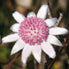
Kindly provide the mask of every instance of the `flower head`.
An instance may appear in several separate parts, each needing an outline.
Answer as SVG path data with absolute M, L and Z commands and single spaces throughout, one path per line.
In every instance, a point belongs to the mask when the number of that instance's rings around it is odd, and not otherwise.
M 15 46 L 14 44 L 13 48 L 11 52 L 11 55 L 14 54 L 22 49 L 23 49 L 22 54 L 22 58 L 21 56 L 22 60 L 22 61 L 25 65 L 26 63 L 26 62 L 31 53 L 32 53 L 35 59 L 40 63 L 41 61 L 41 51 L 42 53 L 41 49 L 42 50 L 51 58 L 54 58 L 56 55 L 55 51 L 52 45 L 53 44 L 58 46 L 62 46 L 62 44 L 55 36 L 55 35 L 59 35 L 66 34 L 68 32 L 65 28 L 57 27 L 53 27 L 55 24 L 57 20 L 57 18 L 53 18 L 47 19 L 45 20 L 47 13 L 48 5 L 42 5 L 37 14 L 37 16 L 34 12 L 30 12 L 27 16 L 27 18 L 24 18 L 26 17 L 18 12 L 17 11 L 12 14 L 14 18 L 18 23 L 17 23 L 13 25 L 12 25 L 10 29 L 15 33 L 13 34 L 11 34 L 3 38 L 2 37 L 2 41 L 3 43 L 12 42 L 16 41 Z
M 44 41 L 42 40 L 46 40 L 48 35 L 49 30 L 47 25 L 46 24 L 43 19 L 35 17 L 29 17 L 25 19 L 21 24 L 19 28 L 19 35 L 21 38 L 25 43 L 29 43 L 30 45 L 39 44 L 42 42 Z

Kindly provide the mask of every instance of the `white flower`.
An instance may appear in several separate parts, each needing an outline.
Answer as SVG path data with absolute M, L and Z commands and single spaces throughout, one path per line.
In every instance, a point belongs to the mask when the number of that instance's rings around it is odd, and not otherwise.
M 37 14 L 37 16 L 34 12 L 30 12 L 27 16 L 27 18 L 25 18 L 25 16 L 16 11 L 16 12 L 13 13 L 13 15 L 14 19 L 19 23 L 17 23 L 13 25 L 12 25 L 10 29 L 15 33 L 13 34 L 11 34 L 3 38 L 2 37 L 2 42 L 5 43 L 12 42 L 16 41 L 15 46 L 14 44 L 13 48 L 11 52 L 11 55 L 14 54 L 22 49 L 23 49 L 22 54 L 22 58 L 21 56 L 22 60 L 22 61 L 25 65 L 27 61 L 27 60 L 31 53 L 32 53 L 35 59 L 40 63 L 41 61 L 41 51 L 42 53 L 41 49 L 42 50 L 51 58 L 54 58 L 56 55 L 55 51 L 52 45 L 53 44 L 58 46 L 62 46 L 62 43 L 54 36 L 56 35 L 60 35 L 68 33 L 68 32 L 65 28 L 57 27 L 53 27 L 55 24 L 57 20 L 57 18 L 53 18 L 47 19 L 45 20 L 47 14 L 48 6 L 49 5 L 42 5 Z

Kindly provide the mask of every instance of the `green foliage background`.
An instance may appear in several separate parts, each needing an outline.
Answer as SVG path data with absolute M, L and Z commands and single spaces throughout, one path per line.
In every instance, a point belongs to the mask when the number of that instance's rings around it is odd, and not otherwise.
M 69 0 L 66 0 L 66 3 L 64 3 L 64 0 L 61 1 L 63 2 L 59 3 L 59 0 L 37 0 L 33 0 L 33 4 L 31 8 L 26 10 L 28 11 L 25 13 L 28 13 L 28 12 L 33 10 L 34 11 L 37 13 L 38 10 L 41 5 L 42 4 L 46 2 L 47 1 L 49 2 L 49 6 L 52 13 L 52 16 L 55 17 L 59 17 L 59 14 L 60 12 L 63 13 L 64 16 L 59 26 L 66 27 L 68 30 L 69 28 Z M 7 35 L 12 33 L 11 29 L 10 31 L 10 26 L 16 22 L 13 18 L 12 16 L 12 12 L 15 11 L 16 7 L 17 7 L 14 1 L 15 0 L 0 0 L 0 32 L 1 38 Z M 17 53 L 14 55 L 10 56 L 10 53 L 12 48 L 14 44 L 15 43 L 2 44 L 0 39 L 0 44 L 1 42 L 0 47 L 0 69 L 4 69 L 7 64 L 16 56 L 17 56 L 18 53 Z M 53 66 L 53 68 L 51 69 L 69 69 L 69 42 L 66 47 L 60 55 L 59 57 Z M 20 60 L 21 56 L 7 69 L 22 69 L 21 62 L 21 58 Z M 34 69 L 34 63 L 32 56 L 31 56 L 28 61 L 27 69 Z M 48 66 L 52 61 L 52 59 L 48 58 L 47 59 L 48 63 L 45 64 L 45 69 L 49 69 L 47 68 Z M 65 36 L 59 36 L 61 41 L 64 42 L 63 38 L 65 38 L 69 36 L 67 35 Z M 58 53 L 59 48 L 60 47 L 55 47 L 55 49 Z M 63 3 L 66 4 L 66 7 L 62 5 Z M 27 14 L 23 14 L 25 15 Z M 32 59 L 30 59 L 31 57 Z

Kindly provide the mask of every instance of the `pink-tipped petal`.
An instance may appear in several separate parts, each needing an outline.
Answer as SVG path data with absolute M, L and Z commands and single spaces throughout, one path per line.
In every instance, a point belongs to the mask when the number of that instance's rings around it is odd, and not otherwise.
M 13 24 L 10 29 L 14 32 L 18 32 L 20 24 Z
M 42 5 L 37 14 L 37 17 L 44 19 L 46 18 L 47 13 L 48 9 L 48 5 Z
M 47 42 L 43 42 L 41 45 L 42 50 L 50 57 L 53 58 L 55 58 L 56 54 L 54 49 L 51 44 Z
M 21 23 L 25 18 L 25 16 L 20 13 L 16 11 L 16 13 L 15 11 L 12 15 L 17 22 Z
M 46 19 L 45 21 L 49 28 L 50 27 L 51 27 L 55 25 L 57 20 L 57 18 L 49 18 L 51 19 Z
M 69 33 L 68 32 L 68 30 L 64 28 L 58 27 L 53 27 L 55 28 L 50 28 L 49 30 L 49 34 L 56 35 L 60 35 Z
M 47 43 L 48 42 L 55 45 L 60 46 L 62 46 L 62 44 L 55 36 L 51 35 L 49 35 L 47 39 Z
M 26 44 L 24 43 L 22 39 L 19 39 L 15 44 L 12 49 L 11 54 L 12 55 L 24 48 Z
M 11 34 L 7 36 L 2 38 L 2 43 L 5 43 L 12 42 L 16 41 L 20 38 L 16 32 L 15 34 Z
M 31 13 L 28 13 L 27 17 L 35 17 L 37 15 L 33 12 L 29 12 Z
M 39 64 L 41 61 L 41 49 L 39 45 L 35 46 L 31 46 L 32 52 L 32 53 L 34 57 L 38 62 Z
M 29 45 L 27 44 L 24 48 L 22 52 L 22 59 L 21 59 L 24 64 L 26 64 L 27 60 L 31 53 L 31 49 Z

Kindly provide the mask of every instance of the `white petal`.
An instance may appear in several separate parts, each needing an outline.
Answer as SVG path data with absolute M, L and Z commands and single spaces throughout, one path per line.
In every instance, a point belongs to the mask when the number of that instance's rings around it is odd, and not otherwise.
M 54 58 L 56 55 L 55 51 L 51 44 L 47 42 L 43 42 L 41 45 L 42 50 L 48 55 L 50 56 L 48 57 Z
M 58 27 L 54 27 L 49 29 L 49 34 L 56 35 L 60 35 L 69 33 L 68 32 L 68 30 L 64 28 Z
M 31 46 L 32 53 L 35 58 L 38 62 L 39 64 L 41 61 L 41 49 L 39 45 L 35 46 Z
M 18 32 L 20 24 L 13 24 L 10 29 L 14 32 Z
M 62 46 L 62 44 L 55 36 L 51 35 L 49 35 L 47 39 L 47 43 L 48 42 L 55 45 L 60 46 Z
M 27 44 L 24 48 L 22 52 L 22 61 L 25 65 L 27 61 L 27 60 L 31 53 L 31 49 L 29 45 Z
M 48 5 L 42 5 L 37 14 L 37 17 L 44 19 L 45 19 L 45 18 L 47 14 L 48 9 Z
M 17 22 L 21 23 L 25 18 L 25 16 L 20 13 L 16 11 L 16 13 L 15 11 L 12 15 Z
M 12 42 L 16 41 L 20 38 L 16 32 L 15 34 L 11 34 L 7 36 L 2 38 L 2 42 L 5 43 Z
M 12 49 L 11 54 L 11 55 L 14 54 L 22 49 L 23 49 L 26 44 L 24 43 L 22 39 L 19 39 L 15 44 Z
M 57 18 L 49 18 L 51 19 L 46 19 L 45 21 L 48 26 L 50 27 L 55 25 L 57 20 Z
M 28 13 L 27 17 L 35 17 L 37 15 L 33 12 L 29 12 L 31 13 Z

